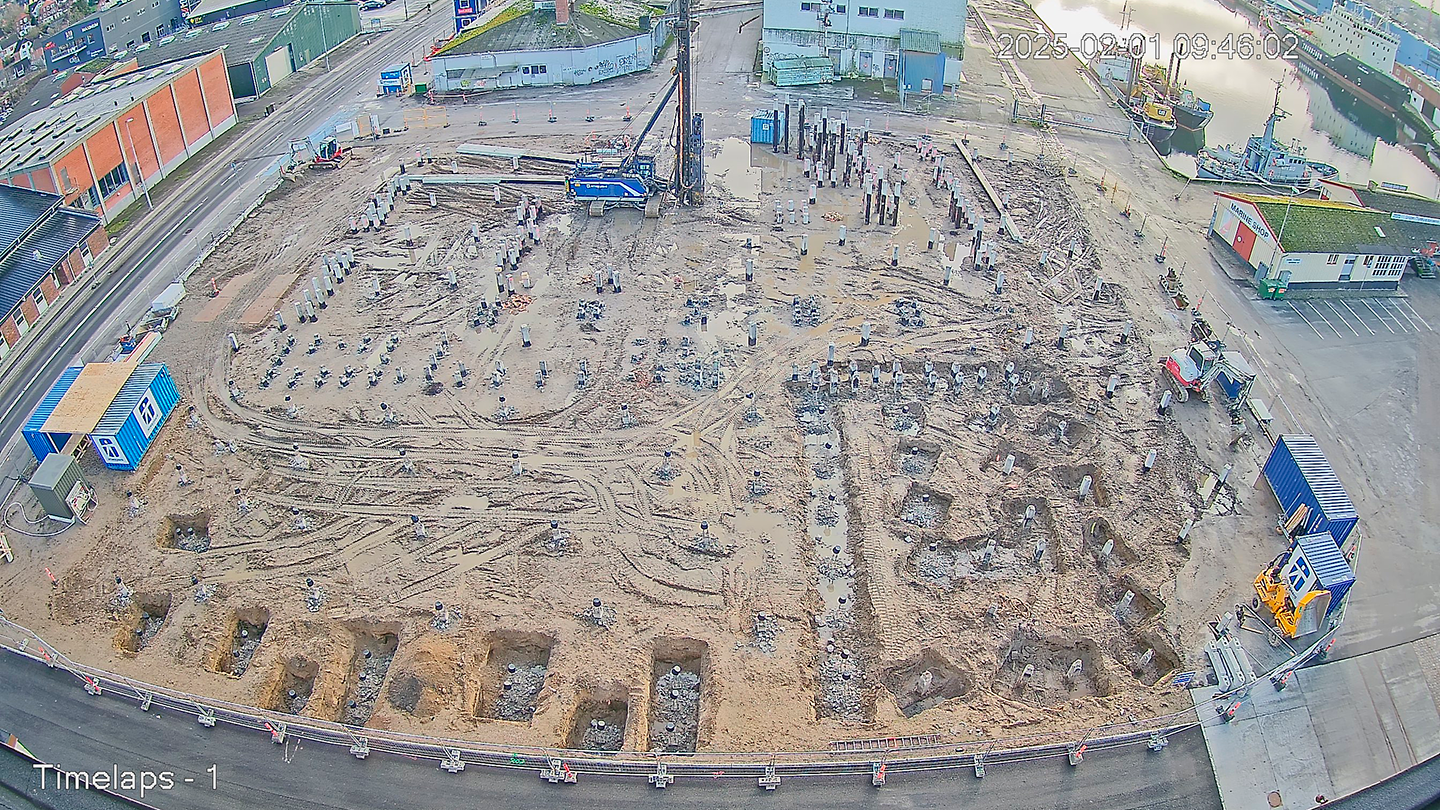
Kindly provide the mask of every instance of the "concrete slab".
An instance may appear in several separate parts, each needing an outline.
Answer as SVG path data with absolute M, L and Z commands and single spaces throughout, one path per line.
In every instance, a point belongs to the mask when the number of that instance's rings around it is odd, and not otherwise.
M 1210 699 L 1214 692 L 1213 687 L 1190 691 L 1204 725 L 1203 730 L 1224 807 L 1228 810 L 1260 810 L 1273 807 L 1268 797 L 1274 791 L 1279 791 L 1281 808 L 1310 808 L 1317 794 L 1334 795 L 1308 706 L 1305 690 L 1296 684 L 1279 693 L 1262 680 L 1242 704 L 1233 722 L 1227 723 L 1217 718 Z
M 1381 668 L 1392 700 L 1399 714 L 1414 761 L 1422 762 L 1440 752 L 1440 713 L 1424 670 L 1424 665 L 1414 644 L 1386 650 L 1379 654 Z

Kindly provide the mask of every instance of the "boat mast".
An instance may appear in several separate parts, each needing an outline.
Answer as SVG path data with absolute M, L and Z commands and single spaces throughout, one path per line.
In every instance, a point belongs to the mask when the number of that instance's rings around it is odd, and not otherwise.
M 1264 148 L 1269 149 L 1273 143 L 1274 129 L 1276 122 L 1286 115 L 1280 109 L 1279 104 L 1282 82 L 1278 80 L 1274 82 L 1276 86 L 1275 97 L 1271 113 L 1267 120 L 1262 141 Z

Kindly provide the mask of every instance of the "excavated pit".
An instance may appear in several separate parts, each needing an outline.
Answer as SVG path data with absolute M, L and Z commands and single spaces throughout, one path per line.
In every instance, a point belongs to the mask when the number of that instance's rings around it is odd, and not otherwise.
M 1057 636 L 1042 637 L 1033 631 L 1022 626 L 1008 645 L 999 650 L 1001 663 L 995 678 L 995 692 L 1038 706 L 1056 706 L 1082 697 L 1103 697 L 1111 694 L 1112 686 L 1108 673 L 1103 670 L 1104 658 L 1095 642 L 1087 638 L 1073 639 Z M 1079 673 L 1071 677 L 1072 666 L 1077 659 L 1081 664 Z
M 998 533 L 993 532 L 956 541 L 947 539 L 922 541 L 914 544 L 903 567 L 917 583 L 936 586 L 949 590 L 963 580 L 1005 577 L 1035 570 L 1035 565 L 1025 551 L 1012 542 L 1004 542 Z
M 167 593 L 135 595 L 125 613 L 115 638 L 115 647 L 122 652 L 133 655 L 148 647 L 162 628 L 171 606 L 171 596 Z
M 311 697 L 319 670 L 317 663 L 301 657 L 293 657 L 277 666 L 268 695 L 263 695 L 259 705 L 272 711 L 298 715 L 304 711 Z
M 1034 431 L 1037 436 L 1060 449 L 1088 447 L 1092 443 L 1095 429 L 1078 415 L 1047 411 L 1039 420 Z
M 384 685 L 385 678 L 398 646 L 398 636 L 390 632 L 359 631 L 355 635 L 355 652 L 350 665 L 345 695 L 336 720 L 349 725 L 364 726 L 373 712 Z
M 569 749 L 602 752 L 615 752 L 623 749 L 628 715 L 628 695 L 624 688 L 617 684 L 606 687 L 585 690 L 581 695 L 566 737 L 565 746 Z
M 997 444 L 994 450 L 986 458 L 982 468 L 997 472 L 1003 471 L 1005 459 L 1012 454 L 1015 458 L 1014 467 L 1010 474 L 1019 477 L 1036 468 L 1038 464 L 1034 456 L 1017 448 L 1011 440 L 1002 438 Z
M 1145 624 L 1157 616 L 1163 608 L 1163 604 L 1127 577 L 1122 577 L 1116 581 L 1102 585 L 1097 596 L 1097 602 L 1103 608 L 1108 608 L 1117 621 L 1126 626 L 1131 627 Z M 1131 594 L 1128 605 L 1124 603 L 1127 592 Z
M 702 692 L 702 682 L 709 647 L 705 642 L 693 639 L 668 637 L 656 640 L 652 662 L 652 698 L 649 728 L 649 750 L 657 752 L 693 752 L 698 748 Z
M 1085 547 L 1095 558 L 1097 566 L 1106 571 L 1113 572 L 1139 560 L 1135 552 L 1105 517 L 1095 517 L 1085 521 L 1083 532 Z M 1110 545 L 1109 554 L 1105 553 L 1106 544 Z
M 1087 463 L 1082 465 L 1053 467 L 1050 471 L 1050 476 L 1063 495 L 1072 499 L 1088 501 L 1093 497 L 1096 507 L 1107 507 L 1110 502 L 1109 494 L 1104 483 L 1104 478 L 1096 465 Z M 1079 495 L 1079 489 L 1087 475 L 1091 478 L 1091 491 L 1082 500 Z
M 1142 632 L 1129 646 L 1123 649 L 1118 659 L 1128 667 L 1136 679 L 1147 686 L 1152 686 L 1180 667 L 1179 658 L 1170 642 L 1153 632 Z M 1145 660 L 1148 653 L 1150 660 Z
M 914 480 L 927 480 L 936 468 L 941 452 L 940 446 L 916 439 L 909 439 L 901 442 L 898 447 L 899 465 L 900 472 Z
M 937 530 L 943 527 L 948 518 L 952 497 L 912 481 L 901 504 L 898 517 L 904 522 L 923 530 Z
M 238 678 L 246 673 L 259 646 L 270 621 L 270 612 L 263 607 L 235 610 L 230 623 L 230 646 L 222 651 L 214 667 L 215 671 Z
M 200 553 L 209 550 L 211 542 L 209 526 L 210 514 L 207 510 L 189 515 L 170 515 L 162 520 L 157 538 L 157 544 L 162 548 L 168 548 Z
M 938 706 L 951 699 L 962 697 L 973 687 L 973 679 L 936 650 L 926 648 L 917 659 L 907 664 L 889 669 L 883 677 L 883 682 L 893 695 L 902 714 L 908 718 Z
M 1074 400 L 1074 392 L 1062 377 L 1048 374 L 1032 377 L 1029 383 L 1022 382 L 1016 389 L 1013 401 L 1020 405 L 1036 405 L 1050 403 L 1066 403 Z
M 492 719 L 528 723 L 537 709 L 537 702 L 544 686 L 550 655 L 555 642 L 554 638 L 545 634 L 511 631 L 498 631 L 490 635 L 490 645 L 486 665 L 489 670 L 489 678 L 481 697 L 483 715 Z

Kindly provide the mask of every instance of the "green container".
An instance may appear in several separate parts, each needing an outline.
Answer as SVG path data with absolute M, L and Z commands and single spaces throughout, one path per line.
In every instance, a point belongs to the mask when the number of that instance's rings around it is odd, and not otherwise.
M 1287 288 L 1284 283 L 1276 279 L 1262 279 L 1259 283 L 1260 298 L 1265 299 L 1278 299 L 1283 298 Z
M 415 95 L 425 95 L 428 90 L 428 83 L 421 82 L 414 85 L 414 89 Z

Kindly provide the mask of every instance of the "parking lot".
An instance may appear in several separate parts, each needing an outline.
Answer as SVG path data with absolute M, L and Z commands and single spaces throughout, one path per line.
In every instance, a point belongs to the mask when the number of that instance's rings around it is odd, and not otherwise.
M 1310 299 L 1275 302 L 1274 311 L 1283 320 L 1306 327 L 1321 340 L 1350 340 L 1380 338 L 1396 335 L 1435 331 L 1432 325 L 1407 298 L 1373 297 L 1365 298 Z

